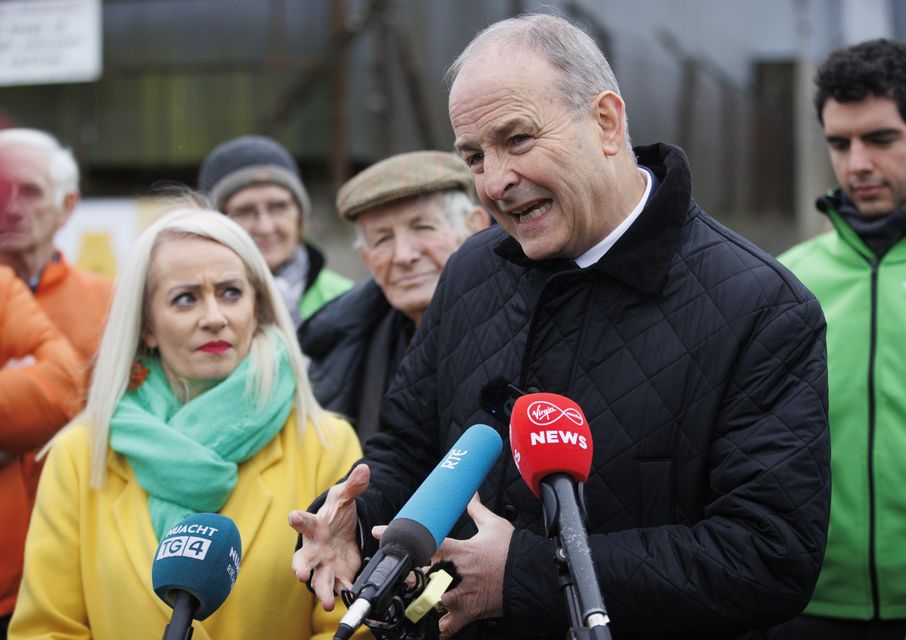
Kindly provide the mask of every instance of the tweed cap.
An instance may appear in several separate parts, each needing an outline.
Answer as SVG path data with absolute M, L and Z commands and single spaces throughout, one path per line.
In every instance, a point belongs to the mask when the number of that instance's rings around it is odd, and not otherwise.
M 310 197 L 302 182 L 299 168 L 291 154 L 278 142 L 265 136 L 247 135 L 229 140 L 215 147 L 204 160 L 199 170 L 198 189 L 208 197 L 211 206 L 222 213 L 226 203 L 233 194 L 249 186 L 264 184 L 276 184 L 290 191 L 302 213 L 307 216 L 311 209 Z
M 365 210 L 405 198 L 453 189 L 462 190 L 474 200 L 474 188 L 470 170 L 462 159 L 451 153 L 435 151 L 419 151 L 396 155 L 376 163 L 350 179 L 339 189 L 336 200 L 336 207 L 341 218 L 352 221 Z

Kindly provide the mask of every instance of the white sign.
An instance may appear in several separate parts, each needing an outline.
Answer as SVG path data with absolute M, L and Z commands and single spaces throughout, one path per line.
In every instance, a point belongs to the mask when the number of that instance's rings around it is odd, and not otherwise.
M 101 0 L 0 0 L 0 86 L 80 82 L 93 81 L 100 78 L 102 67 L 102 13 Z

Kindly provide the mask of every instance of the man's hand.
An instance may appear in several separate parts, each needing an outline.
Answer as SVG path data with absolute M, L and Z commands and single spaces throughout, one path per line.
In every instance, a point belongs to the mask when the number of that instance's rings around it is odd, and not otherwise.
M 335 605 L 335 595 L 343 588 L 350 588 L 353 580 L 361 565 L 361 554 L 356 538 L 356 510 L 355 499 L 367 489 L 370 479 L 370 471 L 366 464 L 357 465 L 344 482 L 337 484 L 329 490 L 324 504 L 315 515 L 304 511 L 292 511 L 289 515 L 290 526 L 303 536 L 303 546 L 293 554 L 292 567 L 298 579 L 303 582 L 308 582 L 325 610 L 332 611 Z
M 461 583 L 454 589 L 443 594 L 441 603 L 448 612 L 440 618 L 439 626 L 442 639 L 450 638 L 468 624 L 477 620 L 501 617 L 503 613 L 503 597 L 502 593 L 505 567 L 510 542 L 514 529 L 511 523 L 484 507 L 476 494 L 467 506 L 467 512 L 478 528 L 478 532 L 468 540 L 445 539 L 432 561 L 445 560 L 453 562 L 462 578 Z

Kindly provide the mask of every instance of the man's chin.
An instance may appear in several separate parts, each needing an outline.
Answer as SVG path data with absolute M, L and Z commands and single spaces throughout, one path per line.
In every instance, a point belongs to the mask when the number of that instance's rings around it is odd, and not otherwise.
M 894 209 L 891 203 L 881 202 L 872 200 L 864 202 L 854 201 L 861 215 L 867 217 L 882 217 L 892 213 Z

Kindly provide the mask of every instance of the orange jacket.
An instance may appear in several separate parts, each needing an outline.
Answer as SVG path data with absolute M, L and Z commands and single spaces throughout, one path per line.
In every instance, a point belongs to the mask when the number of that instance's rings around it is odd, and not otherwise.
M 57 253 L 55 260 L 45 267 L 34 296 L 48 316 L 60 329 L 88 365 L 92 363 L 104 329 L 106 315 L 112 292 L 112 282 L 107 278 L 77 268 L 68 264 L 61 254 Z
M 41 446 L 79 410 L 79 388 L 81 381 L 79 356 L 58 329 L 47 317 L 22 281 L 8 267 L 0 266 L 0 511 L 3 515 L 3 525 L 0 529 L 0 616 L 12 611 L 21 574 L 24 540 L 33 501 L 30 475 L 36 470 L 26 459 L 29 451 Z

